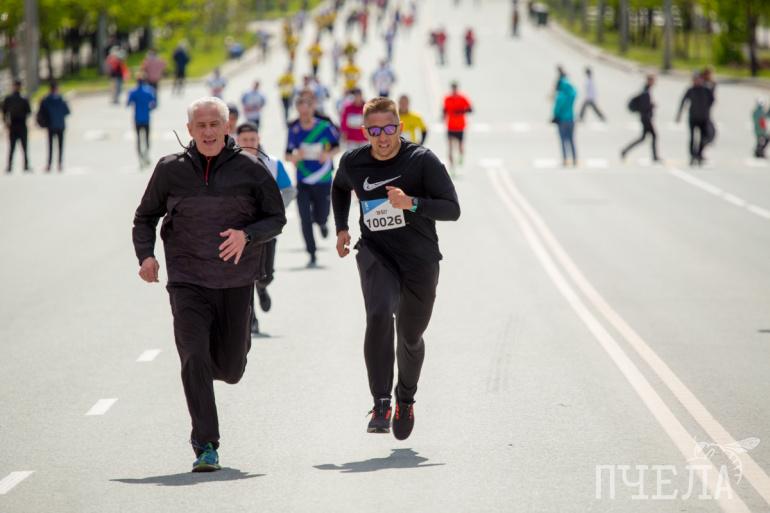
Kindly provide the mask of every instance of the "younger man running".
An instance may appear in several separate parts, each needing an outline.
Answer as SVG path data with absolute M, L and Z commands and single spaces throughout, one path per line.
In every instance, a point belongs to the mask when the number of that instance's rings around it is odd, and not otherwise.
M 337 250 L 340 257 L 348 255 L 351 241 L 348 224 L 352 190 L 356 192 L 361 207 L 360 222 L 361 238 L 355 246 L 367 320 L 364 342 L 364 353 L 374 406 L 367 431 L 371 433 L 390 433 L 394 359 L 397 358 L 398 376 L 393 432 L 400 441 L 410 436 L 414 422 L 414 399 L 424 357 L 423 334 L 431 317 L 439 275 L 439 262 L 441 258 L 435 226 L 437 220 L 458 220 L 460 213 L 459 202 L 452 182 L 445 168 L 428 148 L 404 140 L 400 137 L 402 128 L 395 102 L 378 96 L 364 106 L 364 125 L 369 144 L 345 153 L 342 158 L 333 183 L 332 198 L 337 234 Z M 397 341 L 394 355 L 394 336 Z

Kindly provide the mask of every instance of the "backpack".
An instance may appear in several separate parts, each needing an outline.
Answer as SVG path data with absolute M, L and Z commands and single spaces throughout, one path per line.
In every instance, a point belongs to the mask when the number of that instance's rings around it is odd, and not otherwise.
M 634 112 L 639 112 L 640 110 L 641 104 L 640 106 L 641 100 L 641 94 L 634 97 L 629 101 L 628 106 L 629 111 Z
M 36 121 L 39 127 L 44 128 L 48 128 L 50 123 L 50 119 L 49 115 L 48 110 L 42 103 L 36 115 Z

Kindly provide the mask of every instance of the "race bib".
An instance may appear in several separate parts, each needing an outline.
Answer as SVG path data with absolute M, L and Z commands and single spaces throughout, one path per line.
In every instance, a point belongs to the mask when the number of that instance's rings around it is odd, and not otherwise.
M 380 231 L 401 228 L 405 226 L 405 217 L 402 209 L 396 208 L 391 205 L 387 198 L 368 200 L 361 201 L 363 216 L 363 220 L 368 229 L 372 231 Z
M 347 126 L 352 128 L 356 128 L 361 126 L 363 123 L 363 115 L 359 114 L 350 114 L 347 118 Z
M 303 160 L 320 160 L 323 150 L 323 145 L 320 143 L 301 143 L 300 148 L 302 150 Z

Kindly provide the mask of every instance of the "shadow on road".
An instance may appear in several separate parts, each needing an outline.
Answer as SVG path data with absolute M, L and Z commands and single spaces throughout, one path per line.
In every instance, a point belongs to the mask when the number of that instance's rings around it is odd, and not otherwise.
M 388 469 L 420 468 L 446 465 L 443 463 L 423 464 L 429 459 L 421 456 L 410 448 L 405 449 L 393 449 L 391 454 L 387 457 L 383 458 L 374 458 L 362 461 L 345 463 L 341 465 L 331 464 L 324 464 L 313 467 L 322 470 L 337 470 L 343 473 L 348 473 L 371 472 Z
M 112 479 L 110 481 L 128 484 L 139 484 L 163 486 L 190 486 L 202 483 L 228 481 L 235 481 L 249 479 L 263 476 L 266 474 L 249 474 L 237 469 L 227 468 L 223 468 L 217 472 L 203 473 L 196 473 L 188 472 L 176 474 L 155 476 L 140 478 L 134 478 Z

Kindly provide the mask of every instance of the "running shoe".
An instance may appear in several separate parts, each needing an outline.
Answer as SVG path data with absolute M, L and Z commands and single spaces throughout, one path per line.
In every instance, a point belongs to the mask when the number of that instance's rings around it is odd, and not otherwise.
M 271 307 L 271 298 L 267 292 L 266 288 L 257 288 L 257 292 L 259 300 L 260 309 L 264 312 L 268 312 Z
M 320 228 L 321 234 L 323 239 L 327 239 L 329 235 L 329 231 L 328 226 L 324 224 L 325 225 L 321 225 Z
M 210 472 L 222 469 L 220 468 L 219 461 L 217 452 L 212 443 L 209 442 L 204 446 L 202 451 L 194 462 L 192 472 Z
M 414 424 L 414 403 L 408 403 L 397 401 L 393 422 L 393 433 L 396 439 L 401 440 L 407 439 L 411 434 Z
M 372 415 L 367 428 L 368 433 L 390 433 L 391 412 L 390 399 L 384 397 L 377 402 L 369 413 Z

